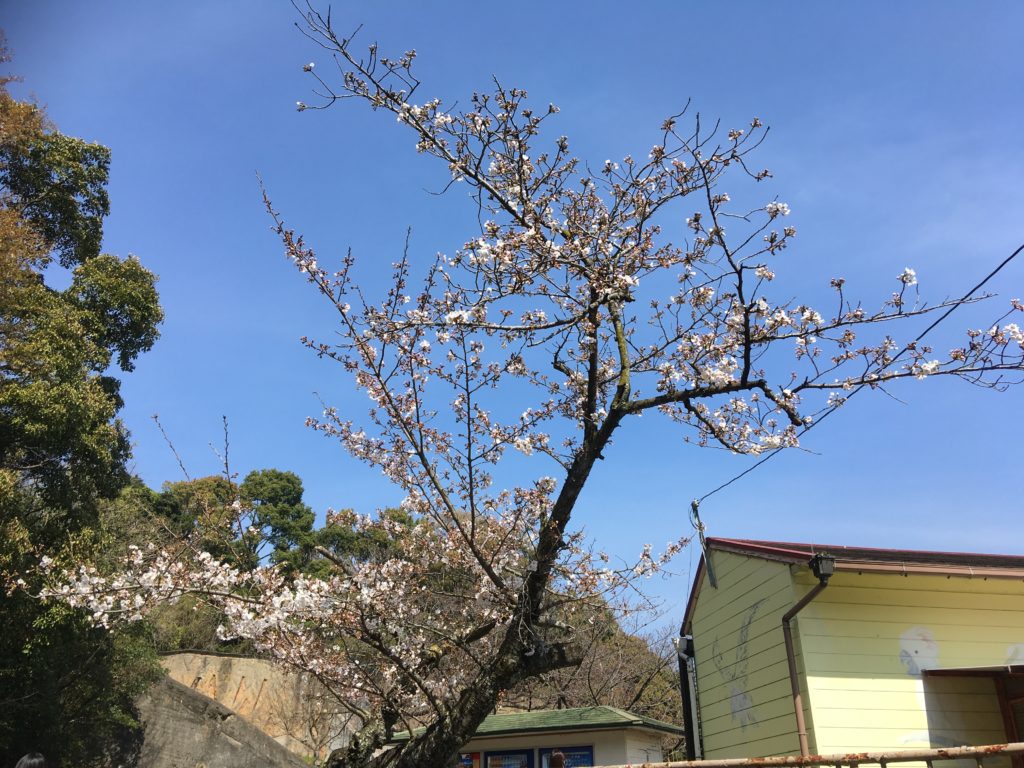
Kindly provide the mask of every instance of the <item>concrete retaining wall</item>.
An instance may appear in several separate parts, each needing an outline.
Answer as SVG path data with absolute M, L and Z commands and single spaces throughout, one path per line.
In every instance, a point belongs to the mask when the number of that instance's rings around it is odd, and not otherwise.
M 235 713 L 213 700 L 169 678 L 155 684 L 138 702 L 145 735 L 138 768 L 309 768 L 307 763 Z
M 162 662 L 170 678 L 218 702 L 243 718 L 292 752 L 305 757 L 316 755 L 322 758 L 348 741 L 348 716 L 322 689 L 316 681 L 307 676 L 289 672 L 267 661 L 249 658 L 198 653 L 178 653 L 163 657 Z

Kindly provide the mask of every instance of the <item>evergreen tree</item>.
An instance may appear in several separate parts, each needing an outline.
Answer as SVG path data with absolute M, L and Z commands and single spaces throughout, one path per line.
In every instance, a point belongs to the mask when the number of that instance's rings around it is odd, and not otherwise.
M 131 701 L 153 676 L 156 665 L 142 626 L 110 634 L 91 626 L 84 612 L 56 604 L 42 604 L 32 596 L 40 587 L 32 568 L 42 556 L 66 558 L 87 547 L 93 553 L 103 539 L 101 511 L 130 481 L 125 466 L 130 450 L 128 433 L 116 416 L 123 403 L 111 366 L 130 372 L 138 355 L 153 346 L 162 316 L 153 276 L 133 256 L 125 259 L 101 253 L 102 223 L 110 208 L 106 190 L 110 154 L 108 148 L 58 133 L 36 105 L 13 98 L 7 87 L 13 78 L 0 77 L 0 623 L 0 764 L 12 764 L 24 752 L 41 748 L 56 764 L 113 765 L 137 747 Z M 49 284 L 60 267 L 70 272 L 70 285 L 60 291 Z

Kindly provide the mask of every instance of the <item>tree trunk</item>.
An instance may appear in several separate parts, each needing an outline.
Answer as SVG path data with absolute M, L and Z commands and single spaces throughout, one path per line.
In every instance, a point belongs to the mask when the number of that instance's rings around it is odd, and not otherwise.
M 564 544 L 563 535 L 578 497 L 596 461 L 623 417 L 623 411 L 613 408 L 601 426 L 583 445 L 568 473 L 548 519 L 543 526 L 537 552 L 538 569 L 531 573 L 524 584 L 521 598 L 494 662 L 479 673 L 472 683 L 463 690 L 458 701 L 446 715 L 433 722 L 425 731 L 405 744 L 373 757 L 368 753 L 372 745 L 383 746 L 382 734 L 375 723 L 365 739 L 363 728 L 347 748 L 335 751 L 328 760 L 326 768 L 447 768 L 452 765 L 462 746 L 471 740 L 480 724 L 492 712 L 500 694 L 523 680 L 555 669 L 580 663 L 582 659 L 570 655 L 564 644 L 543 644 L 533 627 L 541 613 L 543 598 L 553 566 Z
M 373 745 L 384 744 L 381 722 L 376 722 L 361 730 L 346 748 L 335 750 L 328 758 L 325 768 L 450 768 L 461 747 L 471 740 L 480 724 L 492 712 L 499 695 L 522 680 L 554 669 L 579 663 L 580 659 L 570 655 L 562 644 L 549 646 L 528 656 L 523 655 L 528 649 L 511 629 L 507 634 L 497 660 L 479 675 L 462 693 L 458 702 L 446 716 L 434 722 L 422 733 L 403 745 L 372 757 Z

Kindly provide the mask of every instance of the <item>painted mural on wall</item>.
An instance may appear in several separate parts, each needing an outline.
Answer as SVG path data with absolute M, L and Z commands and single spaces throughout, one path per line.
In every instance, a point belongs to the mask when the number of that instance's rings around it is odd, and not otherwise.
M 745 730 L 748 726 L 758 723 L 754 710 L 754 702 L 748 690 L 749 644 L 750 628 L 764 600 L 762 599 L 753 604 L 747 611 L 737 637 L 737 642 L 731 658 L 727 658 L 720 650 L 718 635 L 712 645 L 712 659 L 719 673 L 728 685 L 730 693 L 729 702 L 732 720 L 740 725 L 741 730 Z

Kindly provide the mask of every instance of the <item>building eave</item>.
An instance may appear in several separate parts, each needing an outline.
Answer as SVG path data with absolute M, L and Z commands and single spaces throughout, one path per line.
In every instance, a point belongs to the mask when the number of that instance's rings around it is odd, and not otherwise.
M 774 542 L 718 538 L 708 538 L 709 551 L 725 551 L 772 561 L 805 566 L 810 557 L 818 553 L 827 553 L 835 557 L 837 571 L 856 572 L 915 574 L 954 576 L 972 578 L 991 578 L 1024 580 L 1024 556 L 872 548 L 810 543 Z

